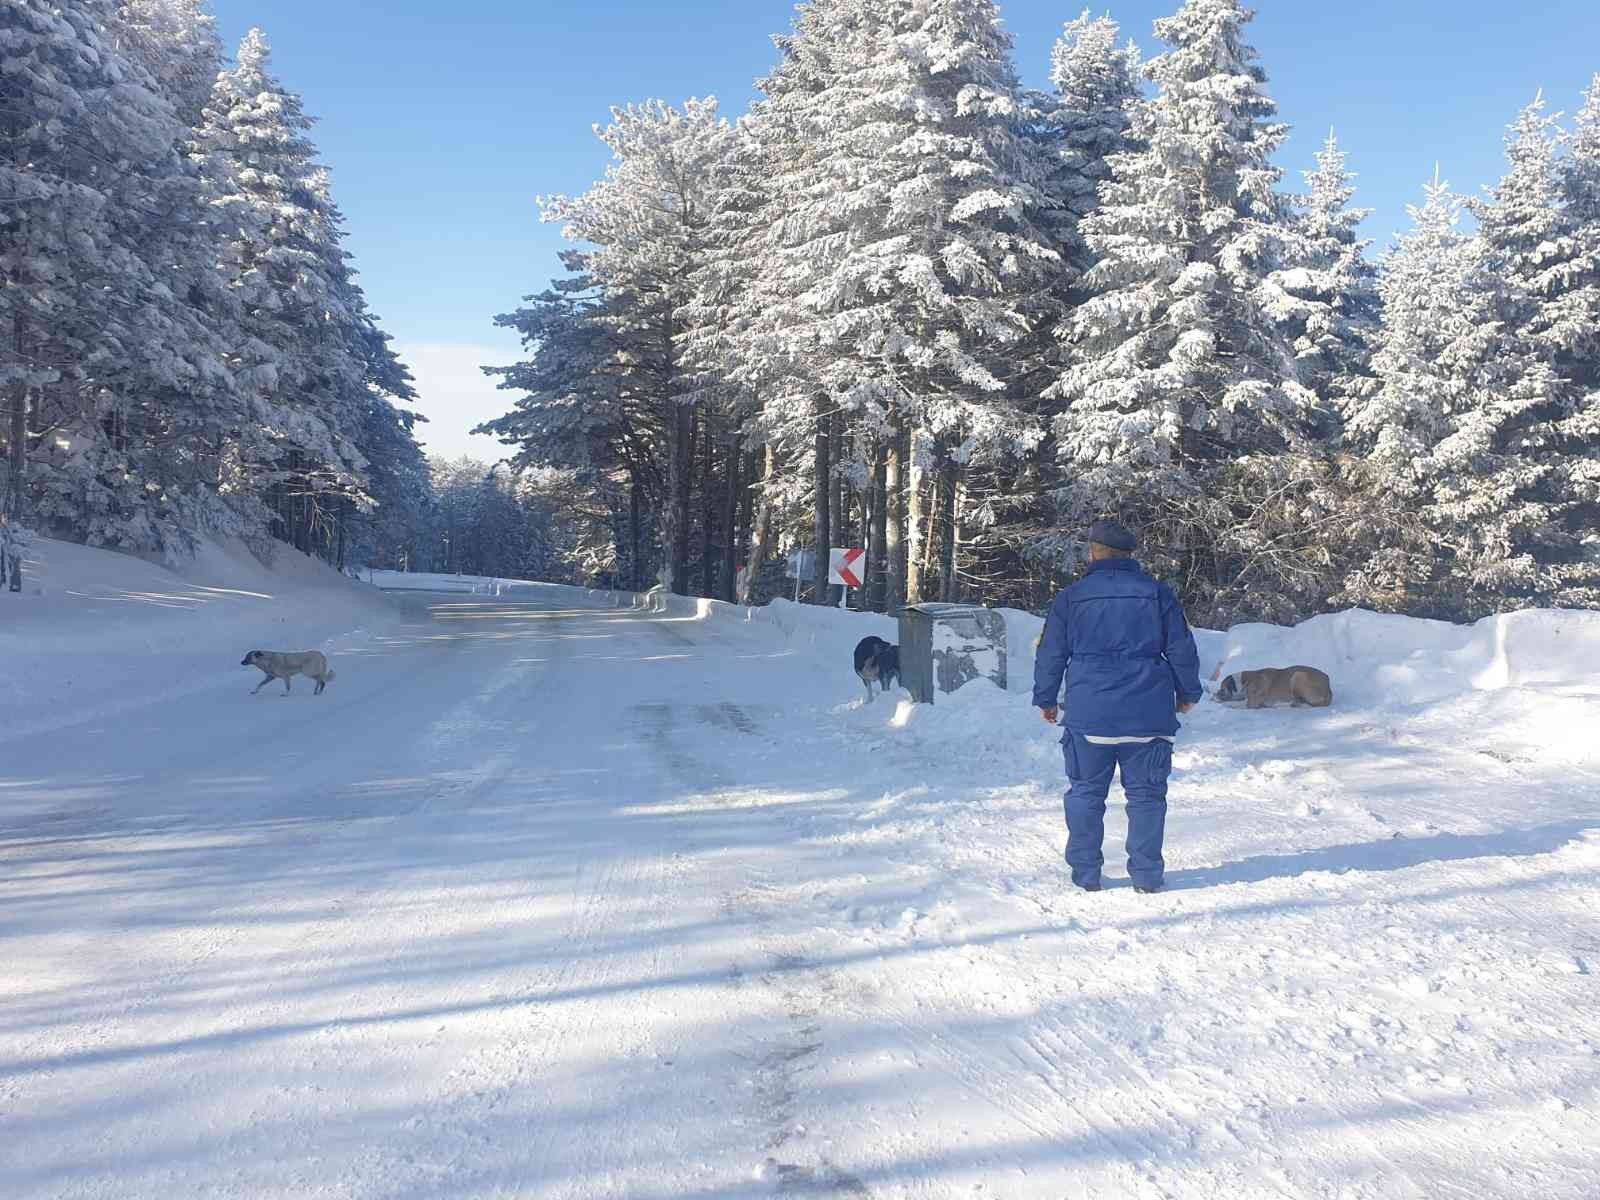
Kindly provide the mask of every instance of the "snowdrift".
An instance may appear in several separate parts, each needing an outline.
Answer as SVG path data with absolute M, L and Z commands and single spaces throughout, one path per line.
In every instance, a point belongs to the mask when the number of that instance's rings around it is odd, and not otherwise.
M 1468 626 L 1353 610 L 1315 618 L 1291 629 L 1257 624 L 1237 626 L 1225 635 L 1209 635 L 1202 649 L 1202 664 L 1220 663 L 1222 674 L 1259 667 L 1304 663 L 1325 668 L 1334 682 L 1336 702 L 1373 706 L 1431 703 L 1463 692 L 1535 687 L 1568 694 L 1600 695 L 1600 612 L 1568 610 L 1526 610 L 1488 618 Z
M 0 595 L 0 740 L 116 712 L 131 705 L 209 687 L 244 686 L 250 677 L 238 661 L 251 648 L 336 651 L 395 621 L 398 612 L 379 592 L 285 546 L 268 568 L 240 544 L 203 544 L 193 560 L 175 569 L 110 551 L 39 538 L 24 561 L 24 591 Z
M 1600 703 L 1600 611 L 1524 610 L 1464 625 L 1352 610 L 1314 618 L 1292 628 L 1250 623 L 1226 631 L 1196 630 L 1203 681 L 1209 689 L 1224 673 L 1267 666 L 1312 665 L 1327 670 L 1334 688 L 1334 709 L 1315 718 L 1351 736 L 1379 721 L 1391 740 L 1433 742 L 1468 737 L 1479 750 L 1508 763 L 1540 758 L 1576 765 L 1600 764 L 1600 744 L 1593 739 Z M 847 665 L 855 642 L 868 633 L 897 641 L 897 622 L 889 617 L 778 600 L 756 609 L 658 594 L 618 598 L 681 621 L 736 622 L 777 637 L 785 651 L 811 661 L 822 707 L 852 735 L 902 747 L 919 763 L 938 761 L 1004 775 L 1019 769 L 1059 770 L 1057 739 L 1042 732 L 1027 704 L 1042 617 L 1002 608 L 1007 630 L 1008 690 L 978 680 L 928 706 L 865 701 Z M 1222 735 L 1227 708 L 1208 702 L 1183 722 L 1193 739 Z M 1260 713 L 1251 725 L 1234 727 L 1238 733 L 1266 730 Z
M 1532 688 L 1557 695 L 1600 698 L 1600 612 L 1579 610 L 1523 610 L 1465 625 L 1356 610 L 1316 617 L 1292 628 L 1254 623 L 1224 631 L 1196 630 L 1202 677 L 1208 686 L 1227 672 L 1304 663 L 1324 669 L 1333 681 L 1336 706 L 1383 707 L 1428 705 L 1463 693 Z M 870 634 L 897 641 L 897 621 L 882 615 L 777 600 L 755 609 L 697 598 L 626 594 L 628 601 L 678 619 L 744 622 L 769 627 L 794 648 L 804 647 L 832 661 L 845 661 L 857 640 Z M 1000 609 L 1006 623 L 1009 693 L 1031 694 L 1035 647 L 1044 618 L 1021 610 Z

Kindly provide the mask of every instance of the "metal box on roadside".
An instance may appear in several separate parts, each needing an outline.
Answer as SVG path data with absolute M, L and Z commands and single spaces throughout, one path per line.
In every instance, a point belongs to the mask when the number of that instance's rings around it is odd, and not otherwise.
M 953 603 L 925 602 L 906 606 L 898 611 L 901 682 L 917 703 L 933 703 L 935 691 L 951 693 L 973 678 L 988 678 L 1003 690 L 1007 685 L 1005 621 L 1000 613 L 979 606 Z

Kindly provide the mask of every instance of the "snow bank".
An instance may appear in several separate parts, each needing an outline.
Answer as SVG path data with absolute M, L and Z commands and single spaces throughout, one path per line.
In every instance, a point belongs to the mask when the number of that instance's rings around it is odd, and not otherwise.
M 1204 680 L 1245 669 L 1303 664 L 1321 667 L 1332 678 L 1336 706 L 1385 707 L 1425 705 L 1465 693 L 1530 688 L 1567 696 L 1600 696 L 1600 612 L 1573 610 L 1525 610 L 1464 625 L 1351 610 L 1315 618 L 1293 627 L 1246 623 L 1227 631 L 1195 630 Z M 677 619 L 716 622 L 738 622 L 771 628 L 792 648 L 806 648 L 833 662 L 847 655 L 861 637 L 873 634 L 897 642 L 898 621 L 883 615 L 775 600 L 763 607 L 751 609 L 716 601 L 654 593 L 621 594 L 627 601 Z M 1011 695 L 1031 693 L 1036 644 L 1044 625 L 1043 617 L 1016 609 L 999 609 L 1006 625 L 1008 690 Z M 946 705 L 952 697 L 941 696 L 936 707 Z
M 740 623 L 770 630 L 792 648 L 807 648 L 830 661 L 847 660 L 860 638 L 874 634 L 894 643 L 897 639 L 898 621 L 882 614 L 796 603 L 779 597 L 763 607 L 748 607 L 717 600 L 679 596 L 654 590 L 642 594 L 616 593 L 640 608 L 676 619 L 724 624 Z
M 1224 635 L 1207 635 L 1202 644 L 1202 672 L 1224 674 L 1267 666 L 1312 665 L 1327 671 L 1333 683 L 1336 704 L 1371 706 L 1428 704 L 1466 692 L 1535 687 L 1570 695 L 1600 695 L 1600 612 L 1568 610 L 1526 610 L 1489 618 L 1468 626 L 1353 610 L 1314 618 L 1292 629 L 1259 624 L 1239 625 Z
M 1417 706 L 1469 692 L 1533 687 L 1561 695 L 1600 696 L 1600 612 L 1573 610 L 1523 610 L 1464 625 L 1355 610 L 1315 617 L 1293 628 L 1251 623 L 1227 631 L 1195 630 L 1204 681 L 1240 670 L 1303 664 L 1322 668 L 1332 678 L 1336 705 Z M 1036 641 L 1043 629 L 1043 618 L 1020 610 L 1002 609 L 1007 629 L 1009 691 L 1031 693 Z
M 175 569 L 118 553 L 40 538 L 24 560 L 24 589 L 20 594 L 0 593 L 0 740 L 114 713 L 138 703 L 214 686 L 243 686 L 248 677 L 238 660 L 251 648 L 330 651 L 359 642 L 397 620 L 396 608 L 378 592 L 290 548 L 281 548 L 270 568 L 262 564 L 241 544 L 203 544 L 193 560 Z
M 1600 611 L 1529 610 L 1493 617 L 1468 626 L 1353 610 L 1312 619 L 1294 628 L 1249 623 L 1226 631 L 1196 630 L 1203 681 L 1237 670 L 1305 663 L 1326 670 L 1333 683 L 1335 720 L 1354 718 L 1362 728 L 1377 720 L 1389 737 L 1435 744 L 1471 728 L 1477 749 L 1508 762 L 1535 756 L 1575 765 L 1600 761 L 1600 746 L 1592 737 L 1600 703 Z M 775 633 L 786 651 L 813 660 L 820 709 L 856 737 L 901 747 L 921 763 L 940 761 L 1000 777 L 1020 766 L 1059 769 L 1054 737 L 1044 738 L 1024 699 L 1031 693 L 1036 641 L 1044 626 L 1040 615 L 1002 608 L 1007 634 L 1007 691 L 977 680 L 927 706 L 867 704 L 843 666 L 857 640 L 868 633 L 897 641 L 897 622 L 888 617 L 780 601 L 752 610 L 711 601 L 656 597 L 660 610 L 680 619 L 713 622 L 737 621 Z M 1184 722 L 1193 735 L 1204 737 L 1225 711 L 1209 703 Z

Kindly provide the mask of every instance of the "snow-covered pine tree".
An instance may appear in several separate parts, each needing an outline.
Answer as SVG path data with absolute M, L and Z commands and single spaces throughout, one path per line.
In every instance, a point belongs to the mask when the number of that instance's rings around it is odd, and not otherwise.
M 1566 233 L 1572 248 L 1563 256 L 1567 267 L 1554 292 L 1557 305 L 1552 315 L 1552 333 L 1562 353 L 1558 366 L 1562 374 L 1579 392 L 1593 399 L 1600 390 L 1600 73 L 1585 93 L 1585 103 L 1575 118 L 1568 142 L 1568 156 L 1560 168 Z
M 1068 24 L 1052 50 L 1051 82 L 1055 92 L 1031 98 L 1039 107 L 1034 133 L 1049 164 L 1042 186 L 1051 204 L 1046 220 L 1056 236 L 1066 270 L 1062 276 L 1070 287 L 1095 259 L 1078 232 L 1078 223 L 1099 205 L 1098 186 L 1110 177 L 1109 157 L 1126 152 L 1131 107 L 1140 97 L 1140 55 L 1132 42 L 1119 46 L 1120 28 L 1110 16 L 1095 18 L 1087 11 Z
M 426 481 L 426 457 L 416 440 L 415 427 L 427 419 L 407 406 L 417 401 L 413 375 L 394 352 L 389 335 L 381 329 L 347 263 L 339 264 L 345 272 L 342 285 L 353 322 L 340 331 L 347 354 L 360 364 L 360 376 L 345 375 L 341 421 L 354 426 L 350 438 L 365 463 L 362 498 L 347 495 L 337 502 L 337 525 L 320 550 L 342 569 L 350 555 L 369 563 L 371 545 L 397 546 L 407 543 L 407 529 L 424 523 L 431 500 Z
M 654 410 L 665 432 L 666 498 L 660 509 L 673 589 L 687 592 L 692 490 L 700 425 L 690 393 L 694 390 L 693 374 L 683 369 L 681 332 L 705 238 L 710 192 L 727 131 L 714 99 L 690 100 L 680 110 L 659 101 L 612 110 L 612 125 L 595 131 L 616 156 L 605 177 L 581 197 L 555 196 L 542 201 L 545 219 L 562 223 L 565 237 L 595 246 L 583 256 L 581 271 L 604 293 L 604 304 L 587 319 L 603 323 L 616 342 L 625 376 L 619 383 Z
M 907 566 L 889 589 L 892 604 L 906 586 L 916 595 L 931 480 L 942 463 L 966 464 L 977 453 L 1027 450 L 1037 440 L 1027 421 L 1005 398 L 1007 380 L 1018 367 L 1008 355 L 1039 321 L 1059 259 L 1039 222 L 1045 209 L 1041 164 L 1025 142 L 1010 43 L 991 0 L 813 0 L 800 6 L 792 33 L 778 40 L 783 59 L 763 82 L 759 116 L 775 155 L 769 203 L 759 223 L 765 235 L 753 290 L 766 357 L 762 434 L 781 448 L 788 466 L 815 469 L 805 449 L 837 409 L 849 414 L 858 441 L 888 455 L 889 559 L 901 541 Z
M 1467 364 L 1477 355 L 1484 287 L 1480 260 L 1471 241 L 1459 228 L 1463 202 L 1437 175 L 1424 189 L 1424 203 L 1409 208 L 1412 225 L 1382 257 L 1378 283 L 1382 317 L 1372 341 L 1371 375 L 1340 400 L 1348 474 L 1357 494 L 1357 508 L 1368 512 L 1422 513 L 1431 506 L 1434 482 L 1429 455 L 1451 430 L 1452 414 L 1465 408 L 1472 383 Z M 1370 552 L 1352 556 L 1339 592 L 1342 603 L 1447 616 L 1457 611 L 1454 600 L 1440 592 L 1433 555 L 1417 553 L 1400 539 L 1403 520 L 1371 520 L 1358 535 Z
M 1325 432 L 1331 436 L 1343 400 L 1368 376 L 1372 340 L 1378 321 L 1377 271 L 1364 255 L 1371 241 L 1360 239 L 1356 230 L 1372 211 L 1349 207 L 1355 192 L 1345 155 L 1332 131 L 1316 157 L 1317 169 L 1304 173 L 1309 191 L 1291 199 L 1299 230 L 1298 257 L 1268 277 L 1266 288 L 1270 309 L 1278 316 L 1294 350 L 1303 382 L 1315 392 L 1329 419 Z
M 223 52 L 209 0 L 119 0 L 117 25 L 124 53 L 140 62 L 158 84 L 187 129 L 199 126 L 216 78 L 223 66 Z
M 431 458 L 429 465 L 438 506 L 438 541 L 433 549 L 432 570 L 447 573 L 467 573 L 474 531 L 482 519 L 485 494 L 482 484 L 490 469 L 483 463 L 464 455 L 455 459 Z
M 142 339 L 129 370 L 102 394 L 100 425 L 107 442 L 105 453 L 120 464 L 117 472 L 99 471 L 99 480 L 121 479 L 115 506 L 78 499 L 84 509 L 109 508 L 99 519 L 104 528 L 84 532 L 94 539 L 182 552 L 204 531 L 251 535 L 260 531 L 262 514 L 254 504 L 219 497 L 222 466 L 216 451 L 225 430 L 240 424 L 243 406 L 225 360 L 237 334 L 235 311 L 216 265 L 223 257 L 224 230 L 207 198 L 199 165 L 191 154 L 195 125 L 221 62 L 221 49 L 207 5 L 197 0 L 121 0 L 107 31 L 121 54 L 150 78 L 177 115 L 170 136 L 177 156 L 161 187 L 123 201 L 124 224 L 157 277 L 161 297 L 153 309 L 169 333 L 162 339 Z M 134 523 L 133 513 L 148 509 L 149 521 Z M 126 528 L 117 530 L 118 511 Z
M 586 270 L 590 254 L 570 249 L 561 255 L 572 274 L 541 294 L 527 297 L 523 308 L 496 318 L 496 325 L 518 331 L 531 357 L 507 367 L 484 367 L 486 373 L 501 377 L 500 388 L 520 394 L 510 412 L 475 429 L 517 448 L 512 465 L 522 479 L 541 479 L 543 491 L 569 496 L 582 492 L 605 513 L 605 523 L 621 530 L 618 549 L 624 575 L 621 585 L 644 591 L 654 574 L 656 557 L 650 550 L 657 527 L 655 519 L 666 499 L 666 416 L 631 344 L 629 326 Z
M 1098 187 L 1110 176 L 1109 157 L 1126 151 L 1129 110 L 1140 95 L 1140 55 L 1131 41 L 1119 45 L 1120 28 L 1109 16 L 1094 18 L 1087 11 L 1066 25 L 1051 54 L 1051 92 L 1024 93 L 1029 112 L 1026 127 L 1042 172 L 1041 188 L 1048 200 L 1040 222 L 1050 233 L 1062 262 L 1052 281 L 1053 308 L 1028 341 L 1016 348 L 1017 361 L 1034 373 L 1017 377 L 1021 405 L 1045 428 L 1052 427 L 1065 402 L 1041 396 L 1062 371 L 1071 344 L 1071 311 L 1082 298 L 1080 281 L 1095 259 L 1080 234 L 1079 223 L 1098 206 Z M 994 583 L 1007 579 L 1020 585 L 1029 575 L 1044 574 L 1055 587 L 1073 535 L 1058 527 L 1055 497 L 1062 483 L 1052 444 L 1020 460 L 995 463 L 993 472 L 968 472 L 971 498 L 968 524 L 982 527 L 969 558 L 969 570 Z
M 1082 222 L 1083 238 L 1099 259 L 1083 280 L 1089 296 L 1073 313 L 1074 361 L 1051 392 L 1071 404 L 1056 426 L 1059 456 L 1070 477 L 1060 496 L 1061 520 L 1072 530 L 1101 513 L 1115 513 L 1145 529 L 1156 568 L 1176 577 L 1200 613 L 1226 619 L 1239 596 L 1276 594 L 1297 569 L 1277 553 L 1275 535 L 1251 523 L 1265 497 L 1297 488 L 1295 451 L 1305 445 L 1317 399 L 1301 380 L 1293 351 L 1268 305 L 1264 282 L 1275 270 L 1300 256 L 1270 158 L 1286 136 L 1242 30 L 1251 15 L 1237 0 L 1190 0 L 1176 15 L 1156 22 L 1155 34 L 1171 48 L 1144 67 L 1160 92 L 1133 105 L 1128 136 L 1136 149 L 1110 158 L 1111 176 L 1100 188 L 1101 207 Z
M 1558 132 L 1540 97 L 1523 110 L 1507 134 L 1508 173 L 1486 196 L 1469 204 L 1480 228 L 1473 244 L 1479 256 L 1482 281 L 1481 307 L 1473 314 L 1480 328 L 1465 366 L 1468 382 L 1463 404 L 1452 409 L 1452 432 L 1431 451 L 1429 468 L 1434 478 L 1434 516 L 1452 551 L 1452 574 L 1474 612 L 1528 603 L 1593 603 L 1600 599 L 1600 562 L 1587 555 L 1584 540 L 1594 534 L 1582 524 L 1583 506 L 1567 487 L 1575 467 L 1582 472 L 1585 447 L 1561 436 L 1561 423 L 1574 414 L 1576 397 L 1555 366 L 1564 348 L 1557 294 L 1571 275 L 1574 250 L 1563 205 Z
M 414 423 L 420 418 L 381 395 L 374 395 L 367 407 L 364 422 L 355 439 L 368 464 L 367 489 L 373 501 L 371 507 L 353 516 L 349 522 L 349 548 L 337 565 L 348 562 L 400 570 L 415 562 L 422 547 L 421 537 L 432 518 L 433 496 L 426 458 L 414 435 Z
M 755 555 L 751 571 L 758 574 L 768 546 L 745 548 L 739 544 L 739 506 L 753 473 L 752 421 L 761 389 L 763 360 L 754 343 L 758 315 L 751 299 L 755 265 L 750 249 L 758 241 L 760 215 L 769 198 L 766 182 L 769 164 L 757 117 L 747 116 L 721 132 L 706 193 L 705 229 L 680 327 L 680 364 L 685 376 L 687 401 L 707 415 L 707 427 L 716 431 L 724 468 L 720 528 L 727 550 L 715 591 L 722 599 L 734 600 L 735 567 L 747 564 L 746 555 Z
M 1424 190 L 1424 204 L 1408 208 L 1412 225 L 1383 256 L 1378 284 L 1383 317 L 1375 338 L 1371 382 L 1346 401 L 1343 410 L 1346 446 L 1372 460 L 1395 489 L 1417 497 L 1425 496 L 1428 483 L 1420 462 L 1448 432 L 1451 413 L 1463 406 L 1467 385 L 1452 349 L 1474 335 L 1470 307 L 1482 289 L 1479 265 L 1468 237 L 1458 229 L 1464 201 L 1437 177 Z
M 149 549 L 170 546 L 192 521 L 182 489 L 195 481 L 181 462 L 179 440 L 190 412 L 173 398 L 221 382 L 212 330 L 192 289 L 205 261 L 200 239 L 189 232 L 198 217 L 196 179 L 177 152 L 184 126 L 140 55 L 125 54 L 118 8 L 107 0 L 63 6 L 10 0 L 0 6 L 8 69 L 0 80 L 0 102 L 9 114 L 11 132 L 0 151 L 0 190 L 12 198 L 1 253 L 9 286 L 0 292 L 0 313 L 8 343 L 1 382 L 8 399 L 9 505 L 28 503 L 49 528 L 93 542 Z M 28 461 L 38 468 L 33 488 L 24 487 Z
M 276 514 L 279 536 L 308 551 L 332 508 L 344 499 L 361 496 L 363 459 L 354 442 L 360 411 L 352 402 L 368 368 L 351 350 L 350 331 L 361 325 L 344 268 L 339 218 L 307 132 L 313 124 L 299 98 L 270 75 L 270 48 L 261 30 L 252 30 L 241 43 L 235 67 L 219 74 L 196 141 L 211 188 L 211 202 L 227 232 L 223 264 L 225 282 L 238 309 L 238 327 L 229 361 L 240 388 L 248 394 L 248 421 L 234 430 L 237 469 L 224 488 L 266 496 Z
M 1557 424 L 1566 454 L 1563 483 L 1568 504 L 1567 527 L 1576 533 L 1576 556 L 1580 587 L 1592 589 L 1593 573 L 1600 562 L 1600 75 L 1595 75 L 1567 140 L 1568 154 L 1560 169 L 1563 213 L 1562 270 L 1551 282 L 1546 308 L 1550 340 L 1556 349 L 1555 367 L 1564 384 L 1571 412 Z M 1571 596 L 1561 601 L 1600 607 L 1600 597 Z

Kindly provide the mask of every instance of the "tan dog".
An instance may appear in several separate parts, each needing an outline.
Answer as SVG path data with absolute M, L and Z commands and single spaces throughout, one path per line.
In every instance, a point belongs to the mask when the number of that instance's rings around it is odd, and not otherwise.
M 293 653 L 252 650 L 241 661 L 241 666 L 255 666 L 266 674 L 251 694 L 256 694 L 273 679 L 280 678 L 285 682 L 285 694 L 290 693 L 292 676 L 302 673 L 317 682 L 314 694 L 321 694 L 327 684 L 335 678 L 335 672 L 328 667 L 326 657 L 319 651 Z
M 1240 672 L 1226 676 L 1221 682 L 1215 694 L 1215 699 L 1222 702 L 1245 701 L 1247 709 L 1255 709 L 1282 704 L 1293 706 L 1327 707 L 1332 701 L 1331 683 L 1327 675 L 1319 669 L 1303 666 L 1285 668 L 1270 668 Z

